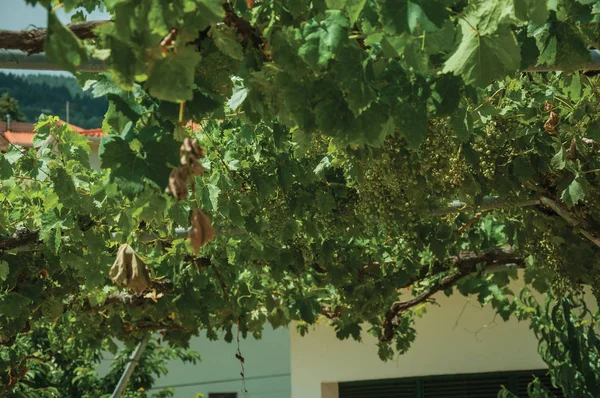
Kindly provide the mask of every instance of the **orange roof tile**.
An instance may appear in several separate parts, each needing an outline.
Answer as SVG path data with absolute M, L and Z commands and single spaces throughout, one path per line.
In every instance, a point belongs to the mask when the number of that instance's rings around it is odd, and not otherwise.
M 5 131 L 1 133 L 5 138 L 9 142 L 13 144 L 22 146 L 27 147 L 31 147 L 33 144 L 33 140 L 34 132 L 21 132 Z
M 3 120 L 0 124 L 0 134 L 3 135 L 6 140 L 13 144 L 28 147 L 33 146 L 34 124 L 19 122 L 11 122 L 11 129 L 7 130 L 7 123 Z M 67 124 L 76 132 L 87 137 L 102 137 L 104 133 L 101 128 L 91 129 L 85 129 L 71 124 Z M 61 120 L 57 124 L 62 125 L 66 123 Z

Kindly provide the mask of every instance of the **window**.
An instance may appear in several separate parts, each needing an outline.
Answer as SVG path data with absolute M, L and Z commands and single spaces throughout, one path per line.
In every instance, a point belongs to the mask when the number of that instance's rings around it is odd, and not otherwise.
M 537 376 L 543 384 L 558 398 L 564 397 L 561 390 L 553 388 L 550 377 L 545 370 L 534 370 L 530 371 L 522 371 L 475 374 L 466 374 L 412 378 L 373 380 L 339 383 L 339 398 L 346 398 L 468 398 L 496 398 L 500 389 L 504 386 L 521 398 L 527 397 L 527 385 Z
M 208 396 L 208 398 L 237 398 L 237 393 L 209 393 Z

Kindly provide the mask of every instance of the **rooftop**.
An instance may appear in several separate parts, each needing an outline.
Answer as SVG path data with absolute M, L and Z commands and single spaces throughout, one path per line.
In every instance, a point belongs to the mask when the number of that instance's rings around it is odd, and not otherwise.
M 35 125 L 31 123 L 19 122 L 10 122 L 10 129 L 8 129 L 7 121 L 0 121 L 0 149 L 4 149 L 8 143 L 24 147 L 33 147 L 33 140 Z M 70 124 L 68 125 L 76 132 L 82 135 L 90 138 L 97 137 L 102 137 L 104 134 L 101 128 L 91 129 L 86 129 Z M 59 121 L 59 125 L 67 122 Z

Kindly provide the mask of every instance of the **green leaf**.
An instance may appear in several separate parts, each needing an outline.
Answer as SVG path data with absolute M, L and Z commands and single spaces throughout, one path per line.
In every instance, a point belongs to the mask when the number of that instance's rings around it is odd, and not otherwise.
M 223 6 L 224 0 L 184 0 L 184 9 L 186 13 L 186 21 L 185 26 L 193 27 L 196 32 L 202 31 L 211 25 L 217 22 L 222 21 L 225 16 L 225 12 Z
M 564 169 L 566 165 L 567 157 L 565 152 L 563 148 L 561 148 L 553 157 L 551 161 L 551 166 L 556 169 L 560 170 Z
M 344 46 L 341 50 L 333 68 L 341 84 L 345 97 L 346 103 L 356 118 L 377 98 L 375 90 L 367 79 L 363 59 L 363 51 L 355 46 Z
M 26 313 L 27 307 L 31 302 L 30 299 L 18 293 L 11 292 L 7 294 L 0 297 L 0 316 L 5 316 L 7 317 L 16 318 L 25 313 Z
M 358 19 L 367 1 L 368 0 L 346 0 L 346 4 L 345 6 L 351 25 L 354 25 Z
M 521 57 L 519 48 L 514 35 L 508 27 L 499 29 L 496 33 L 487 36 L 479 35 L 467 21 L 461 19 L 460 23 L 463 36 L 458 48 L 446 62 L 443 69 L 444 73 L 450 72 L 463 77 L 465 83 L 484 87 L 493 80 L 514 72 L 519 68 Z
M 549 16 L 548 1 L 546 0 L 514 0 L 514 4 L 515 14 L 517 18 L 524 22 L 530 22 L 534 24 L 539 25 L 545 23 Z
M 561 194 L 561 200 L 570 207 L 575 205 L 584 199 L 588 190 L 588 184 L 584 177 L 576 176 L 568 186 Z
M 475 11 L 472 15 L 478 30 L 481 35 L 489 35 L 495 33 L 499 28 L 511 25 L 519 26 L 531 22 L 535 24 L 541 24 L 545 23 L 548 17 L 547 0 L 481 0 L 476 3 L 477 7 Z
M 9 275 L 10 269 L 8 262 L 4 261 L 5 260 L 0 260 L 0 279 L 3 281 L 5 281 Z
M 64 220 L 60 218 L 57 211 L 52 211 L 44 213 L 41 217 L 40 237 L 43 242 L 53 249 L 54 253 L 58 253 L 61 244 L 62 232 L 63 229 L 67 229 L 64 224 Z
M 595 141 L 600 141 L 600 121 L 596 120 L 587 125 L 586 132 L 586 136 L 591 139 Z
M 349 21 L 340 10 L 327 10 L 325 20 L 321 21 L 314 19 L 307 22 L 303 27 L 301 33 L 301 38 L 306 42 L 299 47 L 298 53 L 313 69 L 317 70 L 321 67 L 326 67 L 331 59 L 333 59 L 342 45 L 348 40 L 348 35 Z
M 59 21 L 54 12 L 49 10 L 48 13 L 48 22 L 47 33 L 45 38 L 44 49 L 46 54 L 51 61 L 65 70 L 75 73 L 78 66 L 88 61 L 87 53 L 81 41 L 66 27 Z
M 237 31 L 225 25 L 222 26 L 215 26 L 211 29 L 210 34 L 219 50 L 224 54 L 236 60 L 242 60 L 244 56 L 243 50 L 241 45 L 237 39 Z
M 327 7 L 331 9 L 343 9 L 346 3 L 346 0 L 326 0 Z
M 585 68 L 591 61 L 591 57 L 581 31 L 578 26 L 566 21 L 554 21 L 551 23 L 547 23 L 543 25 L 530 25 L 528 28 L 528 35 L 534 37 L 540 53 L 538 60 L 537 65 L 558 65 L 564 72 L 569 72 Z
M 135 195 L 143 190 L 143 180 L 147 179 L 154 182 L 162 189 L 166 188 L 171 169 L 170 165 L 178 164 L 178 150 L 179 144 L 173 139 L 172 135 L 157 128 L 147 128 L 139 132 L 139 139 L 142 145 L 138 153 L 133 151 L 128 142 L 121 137 L 113 135 L 104 136 L 101 140 L 98 154 L 101 162 L 101 167 L 105 169 L 111 169 L 111 180 L 118 182 L 121 189 L 129 195 Z
M 242 79 L 238 78 L 234 78 L 234 85 L 232 94 L 231 98 L 227 102 L 227 106 L 234 111 L 238 109 L 248 95 L 248 89 L 244 85 Z
M 571 83 L 568 90 L 569 96 L 574 102 L 577 102 L 581 97 L 581 93 L 582 87 L 580 75 L 579 73 L 574 73 L 571 79 Z
M 208 189 L 210 202 L 212 206 L 212 210 L 214 211 L 218 211 L 218 200 L 221 189 L 216 185 L 212 184 L 208 184 L 207 187 Z
M 399 34 L 405 32 L 413 32 L 419 28 L 427 32 L 432 32 L 437 30 L 442 26 L 448 15 L 445 6 L 439 2 L 434 0 L 415 0 L 411 1 L 401 0 L 381 0 L 381 17 L 384 30 L 388 33 L 395 34 Z
M 13 175 L 13 172 L 12 167 L 10 163 L 3 154 L 0 154 L 0 180 L 5 180 L 9 178 Z
M 118 87 L 129 90 L 133 88 L 136 75 L 143 72 L 143 60 L 136 50 L 136 46 L 125 38 L 120 35 L 115 25 L 111 24 L 103 24 L 96 28 L 96 32 L 103 40 L 110 51 L 110 57 L 106 60 L 112 73 L 112 77 Z
M 478 30 L 481 35 L 489 35 L 493 34 L 502 26 L 514 24 L 520 21 L 516 17 L 514 8 L 515 4 L 515 0 L 482 0 L 477 3 L 477 8 L 473 15 L 475 24 Z
M 186 47 L 173 53 L 169 53 L 159 60 L 154 62 L 151 69 L 149 77 L 146 83 L 146 87 L 151 95 L 159 99 L 174 102 L 179 102 L 193 99 L 193 90 L 195 70 L 201 59 L 200 55 L 196 50 L 191 47 Z
M 530 179 L 533 175 L 534 170 L 531 164 L 526 161 L 523 157 L 519 157 L 512 162 L 513 169 L 513 174 L 521 181 L 526 181 Z

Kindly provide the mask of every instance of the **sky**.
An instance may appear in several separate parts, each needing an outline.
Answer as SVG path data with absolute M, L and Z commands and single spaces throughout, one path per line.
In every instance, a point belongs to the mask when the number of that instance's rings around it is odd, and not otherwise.
M 47 12 L 45 8 L 39 5 L 33 7 L 29 5 L 23 0 L 0 0 L 0 30 L 18 30 L 39 27 L 46 27 L 47 23 Z M 107 19 L 107 14 L 95 11 L 87 18 L 90 20 Z M 63 22 L 69 22 L 69 18 L 61 9 L 56 13 Z
M 47 12 L 45 8 L 39 5 L 33 6 L 29 5 L 23 0 L 0 0 L 0 30 L 18 30 L 38 28 L 45 28 L 47 25 Z M 49 72 L 35 71 L 13 70 L 4 70 L 4 71 L 18 74 L 39 73 L 44 73 L 70 75 L 70 73 L 62 72 Z M 96 20 L 107 19 L 107 14 L 96 11 L 88 16 L 88 20 Z M 69 17 L 64 11 L 60 10 L 57 13 L 59 19 L 65 23 L 69 23 Z

